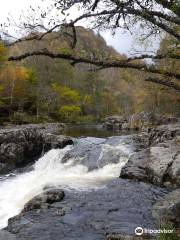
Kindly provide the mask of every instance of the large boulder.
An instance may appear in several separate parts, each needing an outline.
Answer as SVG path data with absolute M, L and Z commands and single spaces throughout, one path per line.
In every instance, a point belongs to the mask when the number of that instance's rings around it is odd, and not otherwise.
M 156 202 L 152 210 L 152 214 L 157 224 L 162 226 L 163 225 L 172 225 L 175 227 L 179 228 L 180 226 L 180 189 L 178 189 L 171 192 L 162 199 Z
M 55 135 L 54 133 L 58 134 L 63 131 L 64 126 L 61 124 L 30 124 L 32 125 L 27 125 L 8 127 L 0 129 L 0 174 L 4 174 L 18 167 L 25 165 L 41 155 L 43 151 L 45 152 L 53 148 L 62 148 L 69 144 L 72 144 L 72 141 L 70 137 L 63 136 L 59 135 Z
M 150 133 L 149 138 L 149 142 L 151 145 L 145 149 L 142 150 L 131 155 L 128 161 L 121 171 L 120 177 L 125 178 L 148 182 L 150 182 L 157 185 L 169 187 L 180 187 L 180 130 L 179 132 L 180 126 L 174 125 L 174 128 L 171 124 L 171 126 L 168 130 L 168 126 L 166 126 L 166 132 L 165 130 L 165 126 L 159 128 L 155 130 Z
M 174 140 L 165 142 L 133 154 L 130 157 L 126 165 L 122 168 L 120 177 L 143 181 L 152 183 L 157 185 L 169 187 L 175 187 L 180 186 L 180 150 L 179 152 L 180 146 L 180 138 L 179 141 Z

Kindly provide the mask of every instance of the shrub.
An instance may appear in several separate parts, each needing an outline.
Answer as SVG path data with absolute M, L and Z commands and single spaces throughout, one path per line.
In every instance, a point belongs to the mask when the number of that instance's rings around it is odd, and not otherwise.
M 71 105 L 65 105 L 61 107 L 60 106 L 59 113 L 59 114 L 62 120 L 68 122 L 76 122 L 81 112 L 81 108 L 79 106 Z

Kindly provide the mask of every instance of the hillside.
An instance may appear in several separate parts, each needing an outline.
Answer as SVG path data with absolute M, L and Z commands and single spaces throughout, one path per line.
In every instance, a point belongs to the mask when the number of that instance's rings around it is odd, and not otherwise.
M 73 66 L 68 62 L 64 60 L 56 60 L 42 56 L 34 56 L 15 64 L 8 64 L 5 68 L 5 78 L 2 71 L 0 78 L 0 82 L 4 90 L 1 94 L 2 101 L 1 110 L 4 119 L 19 123 L 48 121 L 85 122 L 99 121 L 107 116 L 117 114 L 124 114 L 126 115 L 145 110 L 145 111 L 160 112 L 170 115 L 179 115 L 178 106 L 180 100 L 177 95 L 175 98 L 172 91 L 167 92 L 165 87 L 160 87 L 156 85 L 144 82 L 144 73 L 133 70 L 111 69 L 96 70 L 94 66 L 90 65 L 80 64 Z M 70 49 L 71 40 L 68 36 L 69 32 L 63 35 L 61 31 L 48 34 L 41 42 L 37 40 L 22 42 L 13 46 L 8 49 L 9 55 L 18 55 L 24 52 L 45 48 L 53 52 L 64 52 L 73 51 L 77 55 L 85 55 L 104 59 L 108 57 L 117 58 L 123 58 L 127 57 L 119 54 L 111 47 L 107 46 L 106 42 L 99 34 L 95 34 L 93 30 L 77 27 L 77 44 L 74 50 Z M 169 107 L 166 98 L 174 102 L 173 107 Z
M 118 109 L 114 100 L 109 91 L 109 85 L 111 81 L 112 70 L 95 71 L 93 66 L 79 64 L 73 68 L 69 62 L 62 60 L 55 60 L 43 56 L 39 57 L 32 57 L 20 63 L 28 68 L 32 69 L 37 77 L 36 87 L 38 106 L 36 104 L 36 109 L 32 109 L 34 115 L 38 110 L 38 114 L 42 117 L 47 114 L 48 116 L 58 118 L 57 113 L 62 101 L 58 95 L 58 93 L 52 89 L 52 84 L 56 83 L 62 87 L 66 86 L 74 90 L 79 94 L 81 99 L 80 102 L 71 103 L 63 99 L 64 104 L 80 105 L 81 109 L 81 115 L 87 116 L 90 120 L 95 118 L 99 119 L 109 114 L 117 113 Z M 81 27 L 77 27 L 77 44 L 75 50 L 76 54 L 80 54 L 97 55 L 105 58 L 112 55 L 113 56 L 118 55 L 112 47 L 108 47 L 104 39 L 100 35 L 96 35 L 94 31 Z M 57 32 L 56 33 L 52 33 L 46 36 L 43 41 L 35 41 L 22 43 L 13 47 L 9 50 L 9 54 L 17 55 L 31 49 L 31 51 L 45 48 L 51 51 L 58 52 L 68 51 L 69 47 L 68 39 Z M 118 71 L 113 70 L 113 75 L 118 75 Z

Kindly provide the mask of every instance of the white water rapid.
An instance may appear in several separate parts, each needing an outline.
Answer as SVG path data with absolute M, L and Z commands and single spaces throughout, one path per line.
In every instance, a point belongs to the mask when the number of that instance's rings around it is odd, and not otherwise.
M 108 181 L 119 176 L 120 170 L 127 160 L 128 156 L 127 149 L 122 145 L 119 146 L 124 153 L 126 150 L 127 157 L 120 157 L 119 163 L 110 163 L 100 168 L 89 171 L 87 167 L 79 163 L 76 163 L 75 159 L 71 158 L 65 163 L 62 163 L 62 160 L 65 154 L 73 148 L 73 146 L 68 146 L 63 149 L 54 149 L 48 152 L 35 163 L 32 171 L 8 178 L 0 181 L 0 229 L 6 227 L 8 223 L 8 219 L 20 213 L 27 202 L 37 195 L 43 192 L 44 187 L 49 186 L 58 187 L 71 190 L 71 189 L 80 190 L 82 191 L 94 188 L 102 187 Z M 102 151 L 98 160 L 100 162 L 104 152 L 106 152 L 108 148 L 113 148 L 105 144 L 102 148 Z

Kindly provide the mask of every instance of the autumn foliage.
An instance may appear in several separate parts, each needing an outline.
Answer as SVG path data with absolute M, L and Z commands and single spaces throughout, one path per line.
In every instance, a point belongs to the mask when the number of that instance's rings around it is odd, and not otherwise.
M 81 122 L 94 121 L 100 121 L 106 116 L 119 114 L 128 115 L 142 111 L 146 111 L 174 116 L 180 116 L 180 96 L 175 91 L 164 86 L 143 81 L 152 74 L 130 69 L 104 69 L 97 71 L 94 66 L 90 65 L 79 64 L 74 67 L 69 62 L 62 60 L 53 60 L 44 56 L 38 57 L 35 56 L 18 63 L 11 63 L 6 61 L 8 52 L 19 53 L 28 49 L 48 47 L 51 51 L 69 52 L 68 45 L 65 39 L 56 39 L 56 33 L 51 33 L 44 41 L 37 43 L 36 41 L 28 43 L 26 42 L 22 45 L 6 49 L 1 43 L 0 46 L 0 118 L 1 122 L 26 123 L 48 121 Z M 94 54 L 101 58 L 106 58 L 106 56 L 117 59 L 124 59 L 128 56 L 118 54 L 112 47 L 108 47 L 102 37 L 89 30 L 80 27 L 77 28 L 78 40 L 74 54 Z M 154 65 L 158 65 L 162 68 L 178 72 L 180 68 L 178 61 L 170 59 L 166 60 L 155 60 Z M 172 48 L 175 44 L 173 38 L 165 37 L 161 43 L 158 53 L 162 54 L 168 51 L 179 51 L 178 47 Z

